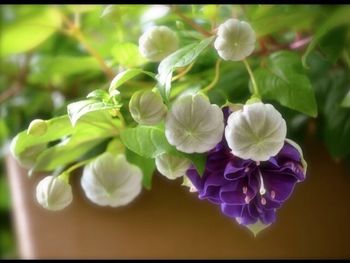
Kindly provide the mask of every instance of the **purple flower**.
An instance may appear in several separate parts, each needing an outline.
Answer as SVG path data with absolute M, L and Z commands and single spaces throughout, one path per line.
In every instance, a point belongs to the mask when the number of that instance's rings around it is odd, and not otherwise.
M 259 221 L 263 224 L 267 225 L 273 223 L 276 218 L 276 211 L 291 195 L 296 183 L 304 180 L 306 167 L 304 166 L 302 154 L 293 143 L 287 140 L 278 154 L 267 161 L 261 162 L 256 162 L 252 160 L 245 160 L 235 156 L 231 152 L 224 137 L 221 142 L 213 149 L 208 152 L 205 171 L 202 177 L 198 174 L 196 169 L 192 166 L 187 170 L 186 174 L 198 192 L 200 199 L 206 199 L 215 204 L 220 205 L 222 212 L 226 215 L 237 220 L 238 223 L 245 225 L 255 224 Z M 225 107 L 224 111 L 226 121 L 229 113 Z

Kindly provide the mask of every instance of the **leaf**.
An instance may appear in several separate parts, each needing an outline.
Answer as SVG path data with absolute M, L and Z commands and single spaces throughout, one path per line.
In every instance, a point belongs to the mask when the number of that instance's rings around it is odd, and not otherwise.
M 341 103 L 341 106 L 344 107 L 350 108 L 350 91 L 349 91 L 344 98 Z
M 152 180 L 154 172 L 156 168 L 154 159 L 149 158 L 145 158 L 127 149 L 126 148 L 126 152 L 125 152 L 127 160 L 131 163 L 135 164 L 137 166 L 142 170 L 143 174 L 143 185 L 146 189 L 150 190 L 152 185 Z
M 47 131 L 44 135 L 40 136 L 27 135 L 27 129 L 21 132 L 15 136 L 11 143 L 11 151 L 14 157 L 22 155 L 25 151 L 34 146 L 53 141 L 57 140 L 65 136 L 68 136 L 73 133 L 73 128 L 67 115 L 57 117 L 46 121 L 48 127 Z
M 87 98 L 91 99 L 95 99 L 101 101 L 108 101 L 110 97 L 109 96 L 108 92 L 106 90 L 102 89 L 99 89 L 95 90 L 91 92 L 87 95 Z
M 159 83 L 158 88 L 162 97 L 167 101 L 170 95 L 172 74 L 175 69 L 178 68 L 184 67 L 192 63 L 214 40 L 214 36 L 205 39 L 198 43 L 190 44 L 178 50 L 171 54 L 161 61 L 158 67 L 158 73 L 157 78 Z
M 6 176 L 2 175 L 0 175 L 0 211 L 5 210 L 9 210 L 11 207 L 10 196 L 9 185 L 7 181 Z
M 127 81 L 133 78 L 142 73 L 143 73 L 153 78 L 155 78 L 155 76 L 152 72 L 144 71 L 140 69 L 134 68 L 136 69 L 129 69 L 122 72 L 117 75 L 112 81 L 109 88 L 109 92 L 111 93 L 111 92 L 119 87 Z
M 112 47 L 111 53 L 113 57 L 115 63 L 116 63 L 123 66 L 123 67 L 130 68 L 139 66 L 147 62 L 145 58 L 141 56 L 138 46 L 133 43 L 125 42 L 127 43 L 119 43 Z
M 6 55 L 22 53 L 30 50 L 38 46 L 48 38 L 61 27 L 62 21 L 62 17 L 60 12 L 57 8 L 49 7 L 49 8 L 39 11 L 32 15 L 16 21 L 13 23 L 2 27 L 0 42 L 0 56 L 6 56 Z
M 143 157 L 148 158 L 153 158 L 172 149 L 172 146 L 168 142 L 165 136 L 164 130 L 158 126 L 157 127 L 153 126 L 138 126 L 135 128 L 127 128 L 121 131 L 121 139 L 125 146 L 137 154 Z
M 280 51 L 270 55 L 268 59 L 266 67 L 255 70 L 254 74 L 261 95 L 263 99 L 272 99 L 277 101 L 282 105 L 301 112 L 310 116 L 315 117 L 317 116 L 317 106 L 315 96 L 309 78 L 304 72 L 299 58 L 295 53 L 288 51 Z
M 325 54 L 325 56 L 328 60 L 329 61 L 334 64 L 342 53 L 346 44 L 346 38 L 348 31 L 348 27 L 346 26 L 339 26 L 341 27 L 337 27 L 326 34 L 325 36 L 321 38 L 319 43 L 321 51 Z
M 108 110 L 118 108 L 118 105 L 112 103 L 108 103 L 100 101 L 98 101 L 94 99 L 87 99 L 89 100 L 84 100 L 72 103 L 67 106 L 68 114 L 69 117 L 73 126 L 77 124 L 78 120 L 86 114 L 95 111 Z
M 199 175 L 202 176 L 204 173 L 206 164 L 207 156 L 206 154 L 202 153 L 194 153 L 190 154 L 178 151 L 174 146 L 173 148 L 170 152 L 175 155 L 189 159 L 195 167 Z
M 260 222 L 262 221 L 258 220 L 255 224 L 246 225 L 246 226 L 254 235 L 254 237 L 256 237 L 258 233 L 259 233 L 266 228 L 270 226 L 270 224 L 266 225 Z
M 341 6 L 337 8 L 337 10 L 332 13 L 324 23 L 319 26 L 317 31 L 313 37 L 312 41 L 311 41 L 302 57 L 302 63 L 305 68 L 307 68 L 307 59 L 310 53 L 317 45 L 322 38 L 324 36 L 330 31 L 335 28 L 342 25 L 350 23 L 349 16 L 350 11 L 350 7 L 348 6 Z
M 38 171 L 50 171 L 54 170 L 60 166 L 69 164 L 70 163 L 76 161 L 103 142 L 108 138 L 118 136 L 120 127 L 120 119 L 113 119 L 108 111 L 100 110 L 87 113 L 81 118 L 75 127 L 71 136 L 64 139 L 57 144 L 43 151 L 37 158 L 34 166 L 31 172 Z

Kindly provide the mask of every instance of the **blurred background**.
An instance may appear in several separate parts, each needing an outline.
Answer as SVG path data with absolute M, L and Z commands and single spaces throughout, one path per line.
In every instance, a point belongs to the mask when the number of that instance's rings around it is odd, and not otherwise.
M 12 196 L 16 194 L 14 189 L 10 189 L 8 181 L 11 175 L 5 165 L 5 158 L 9 153 L 9 143 L 17 133 L 27 128 L 30 122 L 35 118 L 46 119 L 66 113 L 66 105 L 79 98 L 84 98 L 91 90 L 108 87 L 111 78 L 119 72 L 127 68 L 140 67 L 156 73 L 158 64 L 147 62 L 138 52 L 138 37 L 151 25 L 166 25 L 178 32 L 181 47 L 201 38 L 200 33 L 194 29 L 193 24 L 197 24 L 209 31 L 230 17 L 237 17 L 250 22 L 257 33 L 259 41 L 255 55 L 251 57 L 253 66 L 258 66 L 261 59 L 275 51 L 290 48 L 292 43 L 299 45 L 293 49 L 303 55 L 313 36 L 319 39 L 308 58 L 309 68 L 307 72 L 315 91 L 319 114 L 317 118 L 312 118 L 274 103 L 287 120 L 289 137 L 302 144 L 306 136 L 310 136 L 324 147 L 330 161 L 347 168 L 342 172 L 349 177 L 350 133 L 350 21 L 350 6 L 332 5 L 183 5 L 178 6 L 156 5 L 0 5 L 0 54 L 1 58 L 0 83 L 0 258 L 20 258 L 15 232 Z M 243 65 L 229 64 L 222 72 L 218 84 L 209 95 L 213 102 L 220 103 L 223 94 L 233 102 L 244 102 L 248 97 L 248 76 Z M 216 53 L 208 51 L 194 66 L 188 78 L 174 86 L 174 92 L 183 90 L 184 84 L 191 88 L 199 88 L 213 78 Z M 140 78 L 125 85 L 124 94 L 132 92 L 143 87 L 151 87 L 153 83 L 148 83 L 148 79 Z

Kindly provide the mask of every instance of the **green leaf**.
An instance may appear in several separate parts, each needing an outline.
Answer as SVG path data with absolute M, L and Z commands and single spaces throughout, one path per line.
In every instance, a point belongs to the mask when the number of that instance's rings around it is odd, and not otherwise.
M 9 186 L 6 178 L 4 175 L 0 175 L 0 211 L 3 210 L 7 210 L 11 208 L 10 201 L 10 195 Z
M 111 51 L 112 57 L 113 55 L 114 62 L 127 68 L 131 68 L 139 66 L 147 62 L 147 60 L 143 57 L 141 55 L 139 51 L 138 46 L 133 43 L 125 42 L 127 43 L 119 43 L 114 46 Z
M 73 126 L 77 124 L 78 120 L 86 114 L 91 112 L 105 110 L 109 110 L 113 109 L 118 108 L 118 105 L 111 103 L 104 102 L 98 101 L 94 99 L 87 99 L 89 100 L 84 100 L 72 103 L 67 106 L 68 114 L 69 117 Z
M 258 233 L 259 233 L 266 228 L 270 226 L 270 224 L 268 225 L 266 225 L 262 223 L 261 222 L 260 220 L 254 224 L 251 224 L 246 226 L 254 235 L 256 237 Z
M 143 73 L 153 78 L 155 78 L 155 76 L 152 72 L 144 71 L 140 69 L 134 68 L 136 69 L 129 69 L 122 72 L 117 75 L 112 81 L 110 85 L 109 90 L 110 93 L 122 85 L 127 81 L 133 78 L 142 73 Z
M 341 106 L 344 107 L 350 108 L 350 91 L 349 91 L 344 98 L 341 103 Z
M 301 112 L 316 118 L 317 114 L 317 106 L 315 96 L 308 76 L 303 72 L 303 68 L 300 59 L 297 54 L 289 51 L 280 51 L 270 55 L 268 59 L 266 67 L 255 70 L 254 75 L 261 95 L 263 99 L 272 99 L 277 101 L 282 105 Z
M 189 159 L 195 167 L 199 175 L 202 176 L 204 173 L 206 164 L 207 156 L 205 153 L 194 153 L 190 154 L 178 151 L 174 146 L 173 149 L 169 151 L 172 154 Z
M 89 93 L 87 96 L 88 99 L 93 99 L 101 101 L 108 101 L 110 97 L 109 96 L 108 92 L 106 90 L 102 89 L 98 89 L 96 90 L 95 90 Z
M 172 149 L 172 146 L 168 142 L 165 136 L 164 130 L 158 126 L 138 126 L 135 128 L 127 128 L 121 131 L 121 139 L 125 146 L 137 154 L 143 157 L 148 158 L 153 158 Z
M 171 83 L 173 71 L 177 68 L 185 67 L 195 61 L 200 54 L 214 41 L 214 36 L 205 39 L 198 43 L 190 44 L 178 50 L 171 54 L 161 61 L 158 68 L 158 73 L 157 77 L 158 81 L 158 88 L 163 98 L 167 101 L 170 95 Z
M 302 59 L 302 63 L 305 68 L 307 68 L 307 59 L 310 53 L 317 45 L 322 38 L 323 37 L 329 32 L 333 29 L 337 27 L 345 24 L 349 24 L 350 22 L 349 18 L 350 8 L 349 6 L 339 6 L 336 11 L 331 14 L 325 22 L 318 27 L 318 29 L 304 54 L 303 53 Z
M 45 9 L 30 16 L 28 16 L 9 25 L 3 26 L 1 34 L 0 43 L 0 56 L 5 56 L 7 55 L 20 53 L 28 51 L 38 46 L 48 38 L 61 27 L 62 21 L 62 17 L 60 11 L 56 8 L 50 7 Z
M 329 32 L 323 37 L 321 38 L 319 43 L 320 45 L 321 50 L 325 55 L 325 56 L 331 63 L 335 63 L 339 57 L 342 53 L 346 44 L 346 39 L 348 31 L 348 27 L 346 26 L 339 26 L 341 27 L 337 27 Z
M 75 127 L 71 136 L 64 139 L 57 144 L 43 151 L 37 158 L 34 166 L 31 171 L 51 171 L 63 165 L 66 165 L 72 162 L 76 161 L 103 142 L 108 138 L 118 136 L 121 124 L 119 119 L 115 119 L 106 111 L 100 110 L 87 113 L 81 118 Z
M 14 157 L 19 157 L 32 147 L 38 145 L 45 144 L 49 142 L 57 140 L 65 136 L 70 136 L 73 132 L 73 128 L 67 115 L 57 117 L 46 121 L 48 127 L 47 131 L 44 135 L 40 136 L 35 136 L 27 134 L 27 130 L 21 132 L 15 136 L 11 143 L 11 151 Z
M 152 185 L 152 180 L 154 172 L 156 168 L 154 159 L 149 158 L 145 158 L 127 149 L 126 148 L 126 152 L 125 152 L 127 160 L 131 163 L 136 165 L 142 170 L 143 174 L 143 185 L 146 189 L 150 190 Z

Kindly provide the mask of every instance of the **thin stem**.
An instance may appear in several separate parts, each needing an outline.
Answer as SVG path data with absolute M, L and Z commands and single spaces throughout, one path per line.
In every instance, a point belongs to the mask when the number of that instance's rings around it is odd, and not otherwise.
M 76 165 L 74 165 L 70 167 L 62 173 L 64 174 L 68 174 L 68 175 L 74 170 L 75 170 L 80 167 L 90 162 L 97 157 L 93 157 L 93 158 L 88 159 L 75 164 Z
M 203 92 L 207 93 L 210 90 L 216 85 L 219 79 L 220 73 L 220 67 L 221 59 L 219 59 L 216 61 L 215 70 L 215 76 L 211 83 L 206 87 L 203 90 Z
M 254 76 L 249 64 L 245 58 L 243 61 L 243 62 L 250 76 L 250 77 L 253 87 L 254 94 L 252 95 L 255 95 L 259 97 L 260 97 L 258 87 L 255 80 Z
M 177 10 L 177 7 L 173 6 L 175 5 L 170 5 L 170 7 L 175 14 L 180 17 L 183 21 L 189 25 L 194 29 L 200 33 L 207 37 L 212 36 L 212 34 L 200 26 L 195 23 L 189 18 Z
M 194 62 L 192 63 L 184 70 L 177 75 L 172 78 L 172 81 L 174 81 L 180 78 L 186 74 L 186 73 L 190 71 L 194 64 Z
M 115 74 L 114 73 L 110 67 L 106 64 L 104 60 L 100 55 L 89 43 L 85 37 L 80 29 L 80 25 L 75 23 L 70 20 L 65 16 L 63 16 L 64 20 L 68 26 L 68 30 L 67 31 L 65 30 L 62 32 L 67 33 L 68 33 L 68 35 L 72 36 L 80 42 L 91 56 L 92 56 L 97 60 L 101 67 L 107 77 L 111 80 L 113 79 Z M 77 22 L 77 16 L 75 22 Z

